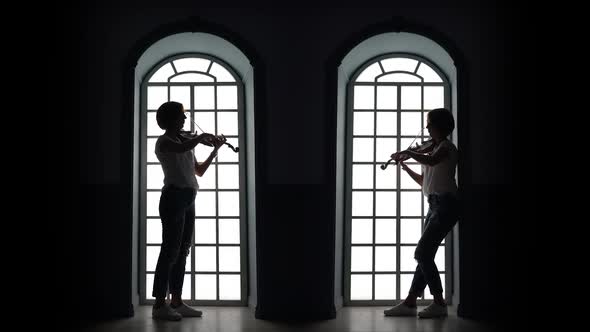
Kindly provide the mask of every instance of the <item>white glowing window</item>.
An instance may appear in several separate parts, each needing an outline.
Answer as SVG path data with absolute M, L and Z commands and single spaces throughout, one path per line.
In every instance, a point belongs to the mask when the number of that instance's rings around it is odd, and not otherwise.
M 424 130 L 427 112 L 433 108 L 448 107 L 449 85 L 438 69 L 426 60 L 415 56 L 394 55 L 377 58 L 371 63 L 361 66 L 349 84 L 350 97 L 348 107 L 347 126 L 350 135 L 347 139 L 347 192 L 348 198 L 346 231 L 351 232 L 345 247 L 347 251 L 345 276 L 348 297 L 344 299 L 350 303 L 371 304 L 378 300 L 401 300 L 407 295 L 416 266 L 414 251 L 424 228 L 423 222 L 428 210 L 428 203 L 422 193 L 421 188 L 406 172 L 391 163 L 385 170 L 380 167 L 389 160 L 392 153 L 408 148 L 411 142 L 420 143 L 428 138 L 428 131 Z M 447 269 L 445 258 L 445 242 L 443 241 L 436 255 L 435 260 L 443 278 Z M 407 165 L 418 174 L 422 173 L 422 166 L 413 160 L 408 160 Z
M 164 181 L 164 173 L 155 152 L 156 140 L 165 132 L 158 126 L 156 118 L 157 110 L 164 102 L 175 101 L 183 105 L 186 117 L 183 130 L 199 134 L 205 133 L 223 134 L 232 146 L 239 147 L 244 126 L 244 102 L 241 96 L 244 90 L 242 80 L 230 66 L 219 59 L 203 54 L 174 56 L 157 66 L 146 77 L 141 89 L 142 113 L 141 126 L 143 152 L 141 178 L 141 189 L 144 197 L 140 206 L 142 236 L 140 240 L 142 248 L 141 271 L 144 282 L 140 292 L 142 304 L 153 299 L 152 292 L 154 273 L 162 241 L 162 225 L 159 212 L 159 203 Z M 247 232 L 242 232 L 245 223 L 243 209 L 246 192 L 239 179 L 245 167 L 238 154 L 223 145 L 203 176 L 196 176 L 199 187 L 194 202 L 195 213 L 194 232 L 186 265 L 186 275 L 183 288 L 183 299 L 192 305 L 223 303 L 227 301 L 244 304 L 246 291 L 243 286 L 246 276 L 242 268 L 246 260 L 245 239 Z M 196 161 L 201 164 L 211 155 L 212 147 L 200 144 L 193 151 Z

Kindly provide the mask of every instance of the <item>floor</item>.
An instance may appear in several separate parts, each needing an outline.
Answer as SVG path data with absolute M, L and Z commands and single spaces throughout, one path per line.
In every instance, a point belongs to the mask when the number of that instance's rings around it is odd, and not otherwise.
M 372 332 L 385 331 L 389 332 L 406 331 L 437 332 L 461 332 L 465 331 L 474 332 L 489 332 L 497 330 L 481 323 L 457 317 L 455 310 L 451 307 L 447 319 L 421 319 L 413 317 L 385 317 L 382 312 L 388 307 L 345 307 L 337 311 L 337 319 L 305 323 L 290 323 L 261 320 L 255 318 L 253 309 L 248 307 L 198 307 L 203 313 L 203 318 L 185 318 L 178 322 L 156 321 L 151 318 L 151 306 L 138 306 L 134 317 L 130 318 L 97 323 L 92 326 L 85 327 L 85 332 L 106 331 L 115 332 L 119 331 L 134 332 L 202 331 L 229 332 L 249 331 L 254 332 L 281 331 L 329 332 L 333 331 L 352 332 Z

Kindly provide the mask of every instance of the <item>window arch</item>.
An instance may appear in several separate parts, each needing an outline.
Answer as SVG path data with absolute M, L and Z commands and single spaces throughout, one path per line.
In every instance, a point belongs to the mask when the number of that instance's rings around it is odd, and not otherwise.
M 335 306 L 350 305 L 389 305 L 405 297 L 415 265 L 412 248 L 420 235 L 426 207 L 422 197 L 420 187 L 394 166 L 383 170 L 379 167 L 388 160 L 391 153 L 407 147 L 417 135 L 417 143 L 427 137 L 427 131 L 423 131 L 426 111 L 441 106 L 449 108 L 457 121 L 457 79 L 458 75 L 454 60 L 445 48 L 430 38 L 411 32 L 385 32 L 368 37 L 352 47 L 341 57 L 337 67 L 336 134 L 335 267 Z M 437 264 L 445 267 L 443 281 L 446 298 L 450 304 L 459 299 L 459 268 L 458 227 L 456 226 L 444 241 L 444 250 L 438 250 Z M 458 146 L 459 122 L 456 129 L 450 139 Z M 410 167 L 419 169 L 419 164 L 413 162 Z M 426 291 L 426 300 L 432 296 Z
M 140 129 L 141 160 L 140 175 L 140 290 L 140 303 L 152 303 L 151 292 L 155 267 L 160 250 L 161 238 L 161 222 L 159 218 L 158 205 L 163 183 L 163 173 L 154 152 L 157 137 L 163 133 L 156 123 L 156 110 L 165 101 L 177 101 L 182 103 L 187 113 L 184 130 L 224 134 L 232 145 L 245 147 L 245 125 L 244 84 L 235 69 L 218 57 L 201 53 L 183 53 L 166 58 L 150 70 L 141 84 Z M 187 303 L 195 305 L 243 305 L 247 303 L 248 279 L 247 216 L 246 163 L 242 153 L 235 153 L 229 149 L 222 148 L 204 176 L 198 179 L 200 187 L 196 200 L 196 214 L 192 248 L 187 259 L 183 296 Z M 195 156 L 200 163 L 207 158 L 211 148 L 198 145 L 195 149 Z

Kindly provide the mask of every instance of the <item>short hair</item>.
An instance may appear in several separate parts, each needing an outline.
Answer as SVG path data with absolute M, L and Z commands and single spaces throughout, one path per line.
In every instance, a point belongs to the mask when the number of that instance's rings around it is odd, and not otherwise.
M 177 118 L 179 114 L 183 113 L 183 106 L 181 103 L 173 101 L 169 101 L 162 104 L 158 109 L 156 113 L 156 120 L 159 127 L 164 130 L 167 130 Z
M 448 109 L 444 108 L 431 109 L 428 113 L 428 118 L 431 124 L 443 132 L 444 136 L 447 136 L 454 130 L 455 126 L 454 119 L 452 113 Z

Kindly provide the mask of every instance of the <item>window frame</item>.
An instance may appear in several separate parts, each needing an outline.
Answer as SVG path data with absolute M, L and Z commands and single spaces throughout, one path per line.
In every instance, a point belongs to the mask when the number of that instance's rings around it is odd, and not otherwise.
M 148 87 L 157 86 L 168 86 L 168 96 L 166 100 L 170 100 L 170 86 L 189 86 L 191 105 L 183 105 L 191 115 L 198 111 L 215 112 L 215 133 L 217 129 L 217 112 L 237 112 L 238 122 L 238 135 L 225 136 L 229 138 L 237 138 L 240 149 L 238 161 L 219 162 L 216 157 L 209 167 L 215 167 L 215 181 L 217 187 L 218 179 L 218 165 L 238 165 L 239 171 L 239 189 L 199 189 L 200 192 L 239 192 L 239 208 L 240 244 L 219 244 L 219 219 L 236 219 L 236 217 L 204 216 L 196 216 L 195 223 L 197 218 L 209 219 L 214 217 L 216 221 L 216 244 L 195 244 L 195 229 L 192 240 L 190 253 L 187 262 L 190 258 L 191 269 L 184 272 L 191 276 L 191 299 L 183 299 L 188 305 L 205 306 L 247 306 L 249 293 L 248 284 L 248 240 L 247 209 L 248 203 L 246 173 L 246 160 L 244 154 L 246 135 L 245 124 L 245 88 L 244 83 L 233 67 L 218 57 L 200 52 L 186 52 L 166 57 L 151 68 L 145 75 L 140 84 L 140 98 L 139 131 L 140 135 L 139 168 L 139 270 L 139 298 L 140 304 L 153 304 L 155 300 L 147 298 L 146 282 L 147 274 L 154 274 L 147 271 L 146 253 L 149 246 L 161 246 L 157 244 L 148 244 L 147 239 L 147 225 L 148 219 L 159 219 L 159 217 L 147 216 L 147 192 L 161 192 L 161 189 L 147 189 L 147 165 L 159 165 L 160 162 L 147 162 L 147 146 L 148 138 L 158 138 L 147 135 L 147 127 L 148 113 L 155 113 L 155 110 L 148 110 L 147 95 Z M 236 272 L 219 272 L 219 248 L 240 246 L 240 300 L 219 300 L 220 288 L 219 275 L 236 275 Z M 150 78 L 162 67 L 176 60 L 190 57 L 207 59 L 211 61 L 206 72 L 188 71 L 178 72 L 173 64 L 174 74 L 169 77 L 167 82 L 149 82 Z M 208 72 L 212 67 L 213 63 L 217 63 L 229 72 L 236 82 L 219 82 L 215 79 L 211 82 L 170 82 L 171 78 L 188 73 L 198 73 L 211 76 Z M 195 300 L 195 274 L 216 274 L 216 294 L 217 300 Z M 216 246 L 216 272 L 195 272 L 195 249 L 199 246 Z M 237 86 L 237 110 L 217 110 L 217 86 Z M 214 109 L 194 110 L 194 91 L 196 86 L 214 86 Z M 216 212 L 219 207 L 219 201 L 216 197 Z M 235 153 L 229 149 L 220 153 Z M 190 122 L 191 129 L 195 126 Z M 207 131 L 212 128 L 202 128 Z
M 416 246 L 416 244 L 401 244 L 400 219 L 422 219 L 420 230 L 424 229 L 425 208 L 427 204 L 423 195 L 421 200 L 422 212 L 422 217 L 404 217 L 400 215 L 401 192 L 421 192 L 421 189 L 400 189 L 401 171 L 399 167 L 395 169 L 397 186 L 393 189 L 375 189 L 377 166 L 381 163 L 376 161 L 376 138 L 381 137 L 391 137 L 397 139 L 397 152 L 408 147 L 400 145 L 403 138 L 413 139 L 415 136 L 401 135 L 401 112 L 419 112 L 425 114 L 424 105 L 424 86 L 442 86 L 444 90 L 444 108 L 451 109 L 451 99 L 452 87 L 448 78 L 440 68 L 426 57 L 411 53 L 403 52 L 387 52 L 371 58 L 366 61 L 355 70 L 346 84 L 345 129 L 345 176 L 344 227 L 344 242 L 343 291 L 344 295 L 343 302 L 344 306 L 386 306 L 404 299 L 407 294 L 400 294 L 400 280 L 402 275 L 413 275 L 414 272 L 400 272 L 400 248 L 410 246 Z M 358 244 L 358 246 L 372 246 L 372 272 L 351 272 L 352 241 L 352 173 L 353 165 L 359 164 L 373 165 L 373 189 L 354 189 L 358 191 L 373 192 L 373 216 L 356 217 L 360 219 L 372 219 L 372 244 Z M 396 71 L 386 72 L 379 61 L 391 58 L 407 58 L 419 61 L 412 75 L 416 75 L 420 63 L 424 62 L 437 73 L 442 81 L 437 83 L 423 82 L 418 83 L 404 82 L 377 82 L 378 78 L 395 72 L 408 73 L 407 71 Z M 396 224 L 396 244 L 375 244 L 375 231 L 376 219 L 381 218 L 391 219 L 393 217 L 375 217 L 376 206 L 375 193 L 381 191 L 396 192 L 396 214 L 393 218 Z M 376 135 L 377 111 L 384 111 L 377 109 L 377 86 L 397 86 L 396 109 L 387 111 L 395 112 L 397 117 L 397 134 L 393 136 Z M 369 110 L 360 110 L 360 112 L 372 112 L 374 124 L 373 135 L 353 135 L 354 105 L 354 86 L 375 86 L 373 108 Z M 442 245 L 444 248 L 445 264 L 444 271 L 445 297 L 448 303 L 452 303 L 453 283 L 453 254 L 454 240 L 453 231 L 449 231 Z M 351 278 L 352 274 L 372 274 L 372 300 L 351 300 Z M 396 247 L 396 270 L 392 272 L 375 272 L 375 248 L 379 246 L 392 246 Z M 394 274 L 396 282 L 396 299 L 375 300 L 375 277 L 379 274 Z M 353 137 L 373 137 L 373 162 L 352 162 Z M 413 111 L 401 109 L 401 86 L 421 86 L 421 109 Z M 378 61 L 382 72 L 374 78 L 374 82 L 355 82 L 359 76 L 364 70 Z M 418 299 L 418 305 L 424 305 L 430 302 L 423 297 Z M 422 132 L 421 141 L 429 137 L 427 132 Z M 421 117 L 422 129 L 426 126 L 424 116 Z M 424 294 L 430 293 L 427 285 Z M 456 134 L 456 130 L 451 135 L 452 140 Z M 420 165 L 414 161 L 407 164 Z M 394 171 L 390 169 L 384 171 Z

